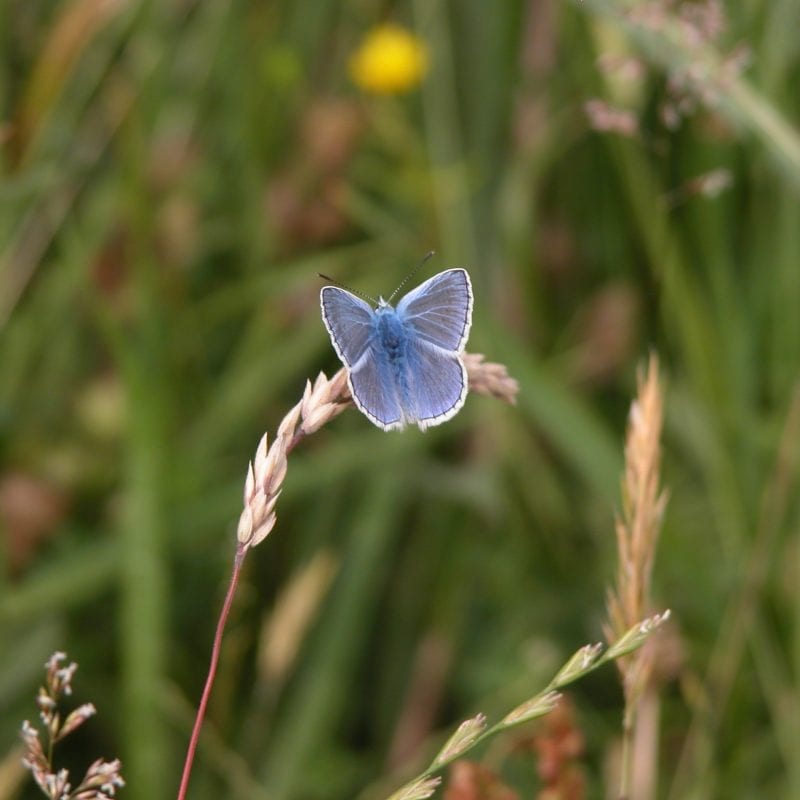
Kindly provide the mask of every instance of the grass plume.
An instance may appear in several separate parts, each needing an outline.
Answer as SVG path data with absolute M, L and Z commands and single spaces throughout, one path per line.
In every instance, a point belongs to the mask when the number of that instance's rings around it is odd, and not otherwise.
M 57 745 L 81 726 L 97 712 L 92 703 L 82 704 L 64 716 L 59 707 L 61 700 L 72 693 L 72 681 L 78 665 L 74 662 L 65 664 L 66 654 L 56 651 L 47 662 L 45 683 L 38 691 L 37 704 L 43 729 L 43 734 L 27 720 L 23 723 L 21 733 L 24 744 L 23 766 L 30 771 L 41 792 L 51 800 L 109 800 L 116 796 L 116 790 L 124 786 L 119 759 L 107 761 L 101 758 L 94 761 L 89 767 L 80 783 L 73 788 L 68 769 L 57 769 L 54 763 L 54 750 Z

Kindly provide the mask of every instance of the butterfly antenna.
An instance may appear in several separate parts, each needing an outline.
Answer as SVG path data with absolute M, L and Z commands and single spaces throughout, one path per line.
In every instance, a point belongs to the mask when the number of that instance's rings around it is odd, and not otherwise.
M 420 262 L 403 280 L 388 298 L 387 302 L 390 303 L 397 294 L 410 279 L 419 272 L 419 271 L 431 257 L 436 253 L 433 249 L 424 256 Z
M 345 285 L 329 276 L 318 272 L 318 276 L 336 286 L 362 298 L 370 302 L 374 305 L 378 306 L 378 301 L 372 297 L 362 292 Z

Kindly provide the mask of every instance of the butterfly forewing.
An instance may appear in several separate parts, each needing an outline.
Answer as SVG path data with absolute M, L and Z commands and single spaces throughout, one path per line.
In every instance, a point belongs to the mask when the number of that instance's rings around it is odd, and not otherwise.
M 450 269 L 438 274 L 426 281 L 403 297 L 397 305 L 398 316 L 417 336 L 445 350 L 460 352 L 466 343 L 471 322 L 472 302 L 472 291 L 469 276 L 464 269 Z
M 369 346 L 375 323 L 375 314 L 372 308 L 365 302 L 351 293 L 337 287 L 328 286 L 321 289 L 321 303 L 323 320 L 339 357 L 348 368 L 352 368 L 364 355 Z

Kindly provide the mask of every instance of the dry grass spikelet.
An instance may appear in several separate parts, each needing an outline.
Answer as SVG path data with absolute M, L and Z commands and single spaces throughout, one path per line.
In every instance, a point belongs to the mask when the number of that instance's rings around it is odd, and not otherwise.
M 74 662 L 66 663 L 66 654 L 57 650 L 45 664 L 46 672 L 45 684 L 39 689 L 36 702 L 39 709 L 39 717 L 43 727 L 41 732 L 27 720 L 22 723 L 21 733 L 24 749 L 22 764 L 25 769 L 29 770 L 41 792 L 51 800 L 111 800 L 125 783 L 121 774 L 121 764 L 118 758 L 108 762 L 100 757 L 90 765 L 79 784 L 73 787 L 68 769 L 57 769 L 53 762 L 55 746 L 79 727 L 96 713 L 94 705 L 90 703 L 82 704 L 64 716 L 60 709 L 60 702 L 72 693 L 72 681 L 78 665 Z
M 469 391 L 494 397 L 510 404 L 515 404 L 519 388 L 517 380 L 509 376 L 507 369 L 503 364 L 487 362 L 482 354 L 472 353 L 463 353 L 462 358 L 468 373 Z
M 353 404 L 347 382 L 347 372 L 343 367 L 329 379 L 321 371 L 313 383 L 307 381 L 303 398 L 285 415 L 270 446 L 267 434 L 262 437 L 253 460 L 249 466 L 244 489 L 244 507 L 238 524 L 237 535 L 240 550 L 244 551 L 259 544 L 270 533 L 276 522 L 275 508 L 287 470 L 288 456 L 301 439 L 317 431 Z M 467 370 L 470 391 L 495 397 L 513 405 L 518 391 L 517 381 L 509 376 L 505 365 L 485 361 L 483 355 L 465 353 L 462 357 Z
M 657 357 L 653 354 L 649 360 L 646 372 L 639 372 L 637 396 L 631 407 L 625 449 L 625 468 L 622 484 L 622 511 L 615 523 L 618 558 L 616 585 L 609 591 L 606 636 L 610 643 L 638 621 L 651 613 L 650 592 L 653 563 L 667 496 L 660 486 L 661 447 L 660 442 L 663 420 L 663 391 L 659 381 Z M 633 692 L 635 683 L 640 688 L 647 678 L 650 647 L 645 647 L 631 658 L 620 659 L 618 663 L 625 679 L 627 692 Z

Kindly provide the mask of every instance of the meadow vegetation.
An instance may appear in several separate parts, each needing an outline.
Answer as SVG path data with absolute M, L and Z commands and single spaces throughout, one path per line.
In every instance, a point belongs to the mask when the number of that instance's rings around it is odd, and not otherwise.
M 320 271 L 373 296 L 388 295 L 430 249 L 429 273 L 466 266 L 476 294 L 469 350 L 504 368 L 519 383 L 515 405 L 474 391 L 457 417 L 426 432 L 382 433 L 351 407 L 293 420 L 314 429 L 290 455 L 268 535 L 247 557 L 231 610 L 189 795 L 194 800 L 381 800 L 428 766 L 463 720 L 498 720 L 547 688 L 562 666 L 586 643 L 615 640 L 638 621 L 669 608 L 671 617 L 638 653 L 594 670 L 569 687 L 553 712 L 492 736 L 443 772 L 444 798 L 750 798 L 800 797 L 800 212 L 800 10 L 796 0 L 464 0 L 256 1 L 8 0 L 0 15 L 0 799 L 41 796 L 21 764 L 20 722 L 34 718 L 43 665 L 59 649 L 81 664 L 73 705 L 98 709 L 62 746 L 76 777 L 99 757 L 122 771 L 129 800 L 173 799 L 235 551 L 247 467 L 265 430 L 269 440 L 321 370 L 331 377 L 340 368 L 319 314 Z

